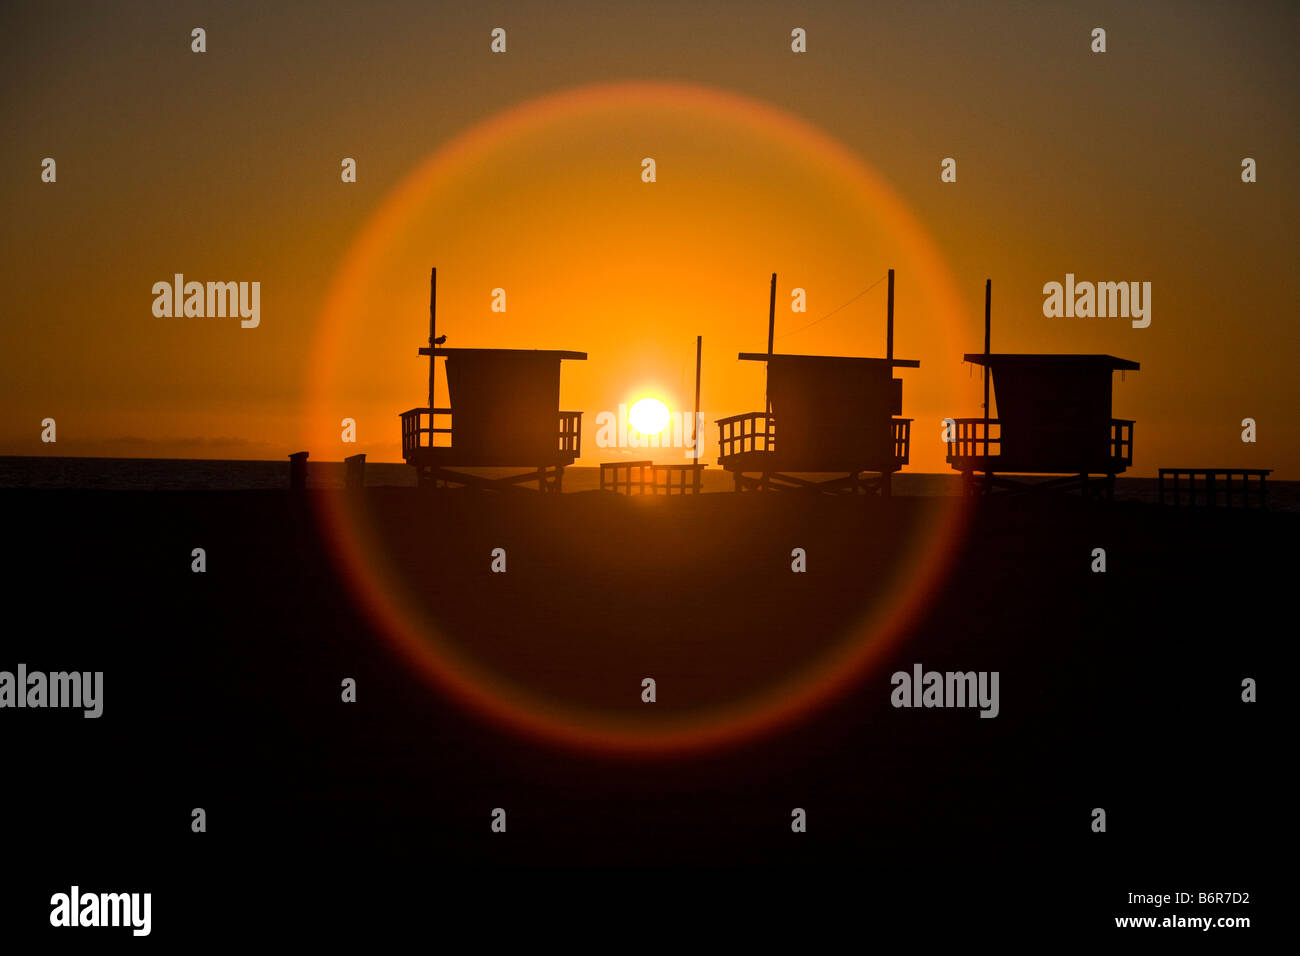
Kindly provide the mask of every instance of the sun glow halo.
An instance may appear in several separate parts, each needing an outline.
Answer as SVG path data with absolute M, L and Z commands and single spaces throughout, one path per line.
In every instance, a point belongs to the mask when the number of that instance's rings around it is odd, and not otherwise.
M 634 403 L 629 410 L 628 417 L 630 425 L 640 433 L 646 435 L 656 435 L 662 432 L 670 422 L 670 411 L 665 403 L 655 398 L 642 398 Z

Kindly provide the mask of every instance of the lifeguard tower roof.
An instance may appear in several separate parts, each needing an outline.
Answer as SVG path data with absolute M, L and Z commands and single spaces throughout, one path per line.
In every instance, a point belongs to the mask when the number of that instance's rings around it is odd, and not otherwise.
M 1106 368 L 1112 370 L 1139 370 L 1139 363 L 1105 354 L 1056 354 L 968 353 L 963 356 L 963 360 L 975 364 L 992 368 L 1022 366 L 1050 366 L 1055 365 L 1081 367 Z
M 499 355 L 503 356 L 514 355 L 523 356 L 527 355 L 546 356 L 559 359 L 586 360 L 588 356 L 585 352 L 562 350 L 493 349 L 465 348 L 446 348 L 436 347 L 432 349 L 424 347 L 417 351 L 422 355 L 432 355 L 436 357 L 453 356 L 460 354 L 472 354 L 478 356 L 486 356 Z
M 920 364 L 918 360 L 840 356 L 804 355 L 773 353 L 739 353 L 738 359 L 749 361 L 768 361 L 785 364 L 808 363 L 842 364 L 855 363 L 865 366 L 886 367 L 902 367 L 917 368 Z

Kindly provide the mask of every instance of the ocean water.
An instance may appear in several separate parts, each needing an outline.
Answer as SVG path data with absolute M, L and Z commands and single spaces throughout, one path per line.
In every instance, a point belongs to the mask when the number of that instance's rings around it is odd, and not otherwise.
M 0 489 L 29 488 L 51 489 L 236 491 L 288 488 L 289 460 L 281 461 L 0 456 Z M 895 495 L 945 496 L 961 494 L 960 477 L 955 474 L 901 473 L 894 477 Z M 415 470 L 402 462 L 367 462 L 365 477 L 367 487 L 415 487 Z M 307 481 L 308 489 L 342 489 L 345 481 L 345 465 L 341 462 L 308 460 Z M 1155 503 L 1158 499 L 1158 483 L 1156 478 L 1118 478 L 1115 500 Z M 1300 482 L 1268 482 L 1269 507 L 1275 511 L 1300 511 Z M 599 489 L 599 467 L 571 466 L 564 471 L 563 488 L 567 494 Z M 704 470 L 704 491 L 708 493 L 732 492 L 732 477 L 715 465 Z M 482 474 L 507 473 L 518 469 L 468 469 Z

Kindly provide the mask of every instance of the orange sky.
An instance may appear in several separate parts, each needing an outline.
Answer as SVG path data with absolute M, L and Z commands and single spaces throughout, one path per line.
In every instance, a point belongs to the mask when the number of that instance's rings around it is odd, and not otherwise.
M 705 336 L 704 411 L 712 418 L 762 407 L 762 368 L 734 357 L 765 346 L 768 275 L 778 272 L 777 350 L 881 355 L 884 335 L 884 283 L 829 319 L 798 333 L 894 267 L 898 270 L 896 354 L 923 363 L 904 372 L 904 414 L 916 419 L 911 470 L 945 471 L 938 419 L 979 414 L 980 384 L 959 358 L 981 347 L 983 279 L 993 278 L 995 351 L 1107 352 L 1143 363 L 1115 387 L 1115 415 L 1137 419 L 1134 475 L 1183 464 L 1277 468 L 1276 478 L 1300 477 L 1291 359 L 1300 338 L 1290 313 L 1300 281 L 1292 262 L 1299 196 L 1287 163 L 1296 152 L 1295 12 L 1285 7 L 1090 5 L 1085 12 L 1036 6 L 906 4 L 854 14 L 841 4 L 631 8 L 554 4 L 445 12 L 414 4 L 265 11 L 253 4 L 68 12 L 9 5 L 1 15 L 5 296 L 0 453 L 279 458 L 303 446 L 325 461 L 362 450 L 378 461 L 398 458 L 397 412 L 424 403 L 427 268 L 439 266 L 439 324 L 454 346 L 584 349 L 590 361 L 565 365 L 562 406 L 585 411 L 584 464 L 611 457 L 593 444 L 595 414 L 651 390 L 677 409 L 689 401 L 695 334 Z M 261 281 L 261 326 L 248 330 L 231 319 L 155 318 L 151 286 L 179 272 L 193 279 Z M 1069 273 L 1092 280 L 1152 282 L 1152 323 L 1042 317 L 1042 284 Z M 622 80 L 682 84 L 599 96 L 520 106 L 558 91 Z M 790 27 L 808 29 L 808 54 L 789 53 Z M 1089 53 L 1089 30 L 1106 26 L 1110 52 Z M 491 55 L 488 32 L 506 26 L 510 51 Z M 209 53 L 189 53 L 189 30 L 206 27 Z M 1259 183 L 1240 183 L 1241 157 L 1259 161 Z M 807 289 L 808 314 L 789 312 L 791 287 Z M 356 418 L 359 443 L 340 443 L 338 421 Z M 358 183 L 338 181 L 343 156 L 358 159 Z M 59 443 L 39 442 L 42 418 L 57 418 Z M 938 162 L 955 156 L 959 181 L 942 185 Z M 640 182 L 641 157 L 657 158 L 658 183 Z M 58 183 L 40 183 L 42 157 L 58 160 Z M 1239 441 L 1243 417 L 1259 422 L 1258 444 Z M 492 288 L 507 289 L 507 313 L 489 311 Z

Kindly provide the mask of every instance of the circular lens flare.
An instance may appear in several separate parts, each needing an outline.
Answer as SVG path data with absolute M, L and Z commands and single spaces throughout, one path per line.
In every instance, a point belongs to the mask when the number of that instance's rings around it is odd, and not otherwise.
M 644 283 L 635 305 L 650 328 L 685 299 L 708 303 L 746 302 L 757 272 L 764 307 L 768 263 L 807 257 L 825 232 L 799 211 L 812 202 L 841 227 L 865 262 L 897 264 L 902 274 L 916 277 L 911 344 L 933 350 L 919 355 L 928 368 L 961 351 L 969 310 L 956 294 L 942 254 L 901 198 L 857 155 L 804 120 L 739 94 L 682 83 L 609 83 L 546 94 L 488 118 L 434 152 L 388 195 L 343 259 L 322 307 L 312 356 L 305 432 L 322 447 L 338 440 L 332 423 L 369 393 L 378 394 L 376 420 L 414 401 L 382 389 L 398 360 L 411 370 L 410 328 L 390 317 L 427 302 L 428 264 L 450 262 L 464 288 L 492 287 L 503 255 L 516 254 L 517 269 L 552 275 L 567 262 L 571 271 L 549 285 L 554 303 L 545 343 L 581 344 L 594 353 L 606 333 L 601 362 L 585 374 L 611 376 L 591 389 L 604 395 L 646 371 L 645 354 L 663 334 L 649 334 L 638 350 L 601 325 L 610 296 L 619 296 L 646 271 L 639 253 L 651 247 L 679 282 L 668 296 L 659 280 Z M 719 704 L 646 721 L 650 708 L 591 707 L 510 677 L 474 657 L 463 628 L 428 614 L 411 583 L 400 515 L 383 520 L 339 494 L 317 498 L 333 555 L 359 604 L 419 672 L 480 715 L 541 739 L 620 756 L 687 751 L 736 743 L 809 713 L 855 685 L 901 641 L 935 598 L 965 526 L 962 499 L 934 499 L 907 532 L 895 536 L 885 599 L 866 608 L 843 609 L 843 639 L 816 656 L 793 659 L 784 676 Z M 647 126 L 723 137 L 695 158 L 710 174 L 644 186 L 638 176 L 624 177 L 625 156 L 608 143 L 643 140 Z M 755 191 L 770 190 L 775 170 L 800 187 L 773 194 L 794 197 L 789 219 L 809 226 L 774 236 L 751 213 Z M 713 335 L 731 355 L 751 345 L 750 332 L 729 307 L 707 317 Z M 474 346 L 540 347 L 523 329 L 502 319 L 485 319 Z M 572 165 L 571 136 L 588 136 L 596 177 L 585 166 L 559 202 L 553 181 Z M 532 172 L 511 181 L 497 167 L 524 152 L 532 163 L 554 136 L 550 179 Z M 852 326 L 833 342 L 802 341 L 794 351 L 870 354 L 872 345 L 854 338 Z M 539 230 L 537 242 L 502 245 L 499 223 L 511 215 Z M 557 210 L 577 209 L 561 260 L 549 255 Z M 909 412 L 937 422 L 950 403 L 942 393 L 928 407 L 913 400 Z M 736 250 L 723 265 L 697 266 L 704 247 Z M 733 168 L 736 155 L 766 160 L 738 180 Z M 495 219 L 479 209 L 513 181 Z M 596 221 L 625 228 L 620 242 L 589 226 Z M 613 186 L 591 199 L 592 182 L 618 184 L 632 182 L 625 195 Z M 703 561 L 717 556 L 706 539 L 698 549 Z M 416 395 L 422 391 L 422 368 L 413 367 Z M 460 224 L 446 236 L 433 226 Z M 646 245 L 647 228 L 660 240 Z
M 655 398 L 643 398 L 634 403 L 629 410 L 628 417 L 630 425 L 640 433 L 644 435 L 658 435 L 668 426 L 670 419 L 670 411 L 665 403 Z

